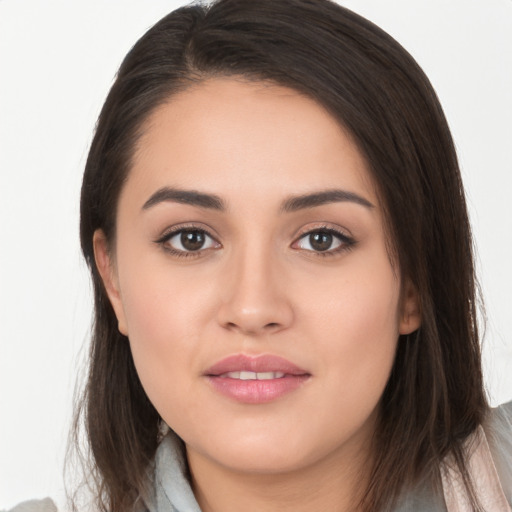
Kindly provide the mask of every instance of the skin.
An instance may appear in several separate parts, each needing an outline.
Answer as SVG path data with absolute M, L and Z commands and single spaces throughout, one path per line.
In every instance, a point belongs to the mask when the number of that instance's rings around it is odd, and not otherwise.
M 161 416 L 185 442 L 194 491 L 203 511 L 350 510 L 366 480 L 371 458 L 371 442 L 380 399 L 392 368 L 398 336 L 418 329 L 420 317 L 416 294 L 400 277 L 390 260 L 382 208 L 364 159 L 348 133 L 315 101 L 284 87 L 229 78 L 208 80 L 173 97 L 150 116 L 137 148 L 131 171 L 119 198 L 116 241 L 110 252 L 102 231 L 94 233 L 96 260 L 119 322 L 119 330 L 127 335 L 143 387 Z M 248 355 L 271 354 L 281 356 L 307 371 L 311 376 L 297 389 L 266 404 L 243 404 L 216 392 L 205 378 L 205 371 L 224 357 L 240 353 Z M 167 200 L 142 208 L 149 198 L 164 186 L 217 195 L 226 205 L 225 212 Z M 370 206 L 351 201 L 336 201 L 284 213 L 280 205 L 291 196 L 308 194 L 337 188 L 361 196 Z M 211 235 L 203 249 L 183 258 L 168 251 L 180 249 L 178 236 L 157 244 L 171 228 L 204 229 Z M 336 230 L 331 251 L 315 251 L 308 233 L 320 229 Z

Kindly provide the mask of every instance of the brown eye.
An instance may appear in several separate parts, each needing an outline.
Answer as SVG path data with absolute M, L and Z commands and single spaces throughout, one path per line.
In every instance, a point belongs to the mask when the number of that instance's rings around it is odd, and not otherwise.
M 199 252 L 206 249 L 221 247 L 220 244 L 205 231 L 200 229 L 190 229 L 181 229 L 167 235 L 156 241 L 169 251 L 178 254 L 186 255 L 189 253 Z
M 333 241 L 333 234 L 326 232 L 317 232 L 309 235 L 309 243 L 312 248 L 317 251 L 325 251 L 331 248 Z
M 182 231 L 180 236 L 180 240 L 181 244 L 185 250 L 192 251 L 196 251 L 202 248 L 205 242 L 206 238 L 205 233 L 201 231 L 194 230 L 192 231 Z
M 298 240 L 294 245 L 300 249 L 316 253 L 333 254 L 349 248 L 356 243 L 353 239 L 338 231 L 333 229 L 317 229 L 304 234 Z

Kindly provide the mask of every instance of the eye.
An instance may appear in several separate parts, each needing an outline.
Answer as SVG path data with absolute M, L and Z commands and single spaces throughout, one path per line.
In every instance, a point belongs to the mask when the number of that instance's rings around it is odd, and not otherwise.
M 187 228 L 183 229 L 175 230 L 165 235 L 160 239 L 155 242 L 162 245 L 164 249 L 178 256 L 191 256 L 195 253 L 205 250 L 220 247 L 220 244 L 204 230 L 196 228 Z
M 310 231 L 301 236 L 294 244 L 295 248 L 318 253 L 325 253 L 321 255 L 331 255 L 350 248 L 355 244 L 354 240 L 346 235 L 336 230 L 329 228 L 323 228 Z

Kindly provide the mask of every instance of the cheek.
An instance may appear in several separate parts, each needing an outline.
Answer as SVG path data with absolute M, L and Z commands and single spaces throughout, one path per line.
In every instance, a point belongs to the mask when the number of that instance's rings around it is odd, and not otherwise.
M 323 316 L 321 324 L 325 328 L 317 330 L 316 343 L 316 352 L 323 355 L 320 368 L 322 377 L 319 381 L 323 388 L 319 395 L 324 397 L 323 401 L 312 402 L 312 416 L 314 420 L 311 432 L 321 433 L 325 449 L 339 441 L 340 437 L 346 439 L 373 427 L 379 404 L 393 365 L 398 337 L 396 317 L 397 296 L 376 289 L 374 283 L 365 284 L 359 280 L 356 286 L 346 286 L 343 293 L 338 292 L 338 298 L 318 313 L 317 317 Z M 325 425 L 331 426 L 328 430 Z
M 123 307 L 125 313 L 131 350 L 138 375 L 147 394 L 154 404 L 171 403 L 170 394 L 178 386 L 185 391 L 190 380 L 184 375 L 185 369 L 190 373 L 196 371 L 195 357 L 201 346 L 201 338 L 213 301 L 212 290 L 190 279 L 190 273 L 186 274 L 169 270 L 169 266 L 152 258 L 137 257 L 137 253 L 132 253 L 133 257 L 124 259 L 120 268 L 120 279 Z
M 322 362 L 331 382 L 335 382 L 340 392 L 339 399 L 363 403 L 364 397 L 368 397 L 369 404 L 378 401 L 388 379 L 393 364 L 399 333 L 399 285 L 389 265 L 375 264 L 369 266 L 375 270 L 369 272 L 366 265 L 351 270 L 350 276 L 331 281 L 328 288 L 313 294 L 309 291 L 309 299 L 302 313 L 303 317 L 309 319 L 307 327 L 310 339 L 314 339 L 317 353 L 322 355 Z
M 166 292 L 145 295 L 141 294 L 127 302 L 127 315 L 129 319 L 129 341 L 135 367 L 142 385 L 148 397 L 159 413 L 169 424 L 174 425 L 174 418 L 178 415 L 194 416 L 188 409 L 193 409 L 190 399 L 193 394 L 191 375 L 200 371 L 196 369 L 193 354 L 197 352 L 200 346 L 200 332 L 197 328 L 198 324 L 191 309 L 197 305 L 183 300 L 177 303 L 175 297 L 171 300 Z
M 119 277 L 123 307 L 125 312 L 129 335 L 135 342 L 149 343 L 157 348 L 160 342 L 167 346 L 170 340 L 180 339 L 185 334 L 194 336 L 194 329 L 199 328 L 200 317 L 207 313 L 207 305 L 211 303 L 211 290 L 208 286 L 211 280 L 200 276 L 200 272 L 192 272 L 185 266 L 185 270 L 169 260 L 162 252 L 147 247 L 146 243 L 126 237 L 118 251 L 122 258 L 119 262 Z
M 379 346 L 387 340 L 398 338 L 400 285 L 386 258 L 377 258 L 366 261 L 361 261 L 359 265 L 352 265 L 348 272 L 339 272 L 339 278 L 335 272 L 327 279 L 316 279 L 316 287 L 313 282 L 308 282 L 297 294 L 305 297 L 301 302 L 302 309 L 299 316 L 309 319 L 310 324 L 315 324 L 319 332 L 324 332 L 324 339 L 339 340 L 332 348 L 348 348 L 352 346 L 356 351 L 359 346 Z

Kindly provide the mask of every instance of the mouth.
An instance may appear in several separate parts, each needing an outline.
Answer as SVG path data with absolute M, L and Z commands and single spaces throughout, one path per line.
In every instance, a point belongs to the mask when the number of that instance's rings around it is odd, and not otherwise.
M 215 391 L 235 401 L 248 404 L 259 404 L 271 402 L 300 388 L 311 377 L 310 373 L 281 357 L 267 354 L 253 357 L 242 354 L 237 354 L 226 358 L 218 362 L 206 371 L 204 375 Z
M 227 378 L 243 380 L 270 380 L 274 379 L 283 378 L 286 374 L 283 372 L 262 372 L 240 371 L 231 371 L 218 376 L 222 378 Z

